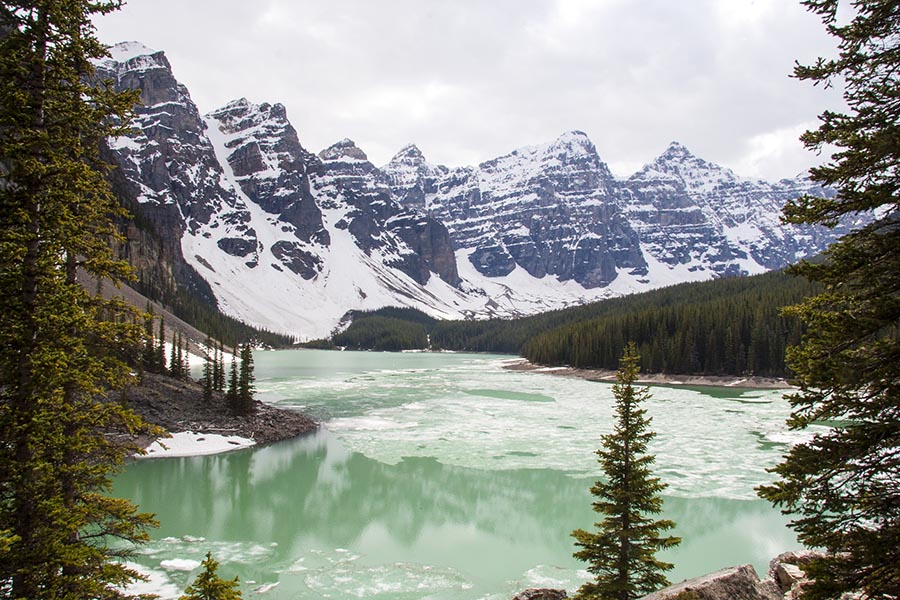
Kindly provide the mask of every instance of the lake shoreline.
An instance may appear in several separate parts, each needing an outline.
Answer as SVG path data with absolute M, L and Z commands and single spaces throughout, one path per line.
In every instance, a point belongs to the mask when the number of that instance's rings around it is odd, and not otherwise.
M 130 406 L 145 422 L 161 427 L 169 434 L 191 433 L 211 435 L 195 438 L 194 449 L 182 446 L 178 453 L 168 453 L 158 450 L 147 457 L 188 456 L 212 453 L 207 446 L 220 441 L 218 437 L 233 438 L 221 445 L 223 451 L 254 445 L 270 444 L 317 431 L 320 425 L 305 414 L 272 406 L 259 401 L 255 401 L 255 412 L 245 416 L 233 416 L 223 393 L 216 393 L 210 402 L 204 401 L 202 385 L 195 381 L 185 381 L 158 374 L 144 373 L 140 383 L 126 388 L 125 395 Z M 139 436 L 129 442 L 140 448 L 147 448 L 159 441 L 166 447 L 166 437 Z
M 788 389 L 793 388 L 786 379 L 779 378 L 761 377 L 755 376 L 747 377 L 727 376 L 651 374 L 641 373 L 637 382 L 644 384 L 674 386 L 722 387 L 744 389 Z M 615 383 L 616 371 L 604 369 L 583 369 L 568 367 L 553 367 L 532 363 L 524 358 L 506 360 L 503 368 L 507 370 L 537 373 L 541 374 L 576 378 L 594 382 Z

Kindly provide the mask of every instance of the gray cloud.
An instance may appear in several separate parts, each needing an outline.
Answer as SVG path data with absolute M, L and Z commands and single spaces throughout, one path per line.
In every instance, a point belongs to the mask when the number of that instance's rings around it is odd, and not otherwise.
M 521 146 L 550 141 L 566 130 L 579 129 L 588 133 L 616 174 L 629 175 L 677 139 L 701 157 L 733 168 L 738 174 L 776 179 L 802 172 L 817 159 L 795 139 L 827 107 L 839 106 L 840 96 L 789 78 L 795 59 L 808 62 L 834 48 L 816 17 L 785 0 L 437 0 L 214 0 L 130 0 L 123 10 L 97 20 L 98 34 L 107 44 L 133 38 L 167 53 L 177 77 L 187 86 L 202 111 L 210 111 L 241 95 L 255 102 L 283 102 L 305 146 L 315 152 L 346 136 L 355 140 L 375 164 L 383 164 L 406 142 L 416 142 L 432 162 L 454 165 L 478 163 Z

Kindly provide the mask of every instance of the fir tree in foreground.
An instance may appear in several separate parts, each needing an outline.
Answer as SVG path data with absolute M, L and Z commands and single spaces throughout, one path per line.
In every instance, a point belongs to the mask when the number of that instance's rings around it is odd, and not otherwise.
M 217 573 L 219 563 L 211 557 L 211 553 L 207 552 L 206 559 L 202 563 L 204 569 L 197 578 L 185 591 L 179 600 L 234 600 L 241 599 L 242 595 L 238 587 L 238 576 L 231 580 L 222 579 Z
M 837 0 L 810 0 L 803 4 L 821 17 L 828 31 L 839 43 L 839 57 L 796 68 L 794 76 L 818 84 L 842 83 L 848 113 L 825 112 L 819 129 L 805 133 L 801 138 L 810 150 L 837 147 L 830 163 L 810 170 L 812 180 L 837 188 L 837 196 L 832 199 L 805 197 L 785 205 L 785 217 L 789 222 L 834 225 L 840 218 L 864 211 L 874 211 L 875 221 L 843 237 L 829 248 L 822 263 L 802 263 L 792 270 L 824 285 L 823 292 L 788 310 L 805 321 L 807 332 L 799 346 L 789 349 L 788 360 L 800 390 L 789 396 L 793 411 L 788 424 L 793 430 L 824 422 L 834 426 L 795 446 L 774 470 L 780 479 L 759 489 L 759 494 L 795 517 L 791 524 L 802 544 L 829 551 L 826 557 L 804 568 L 815 581 L 804 590 L 805 599 L 839 598 L 846 592 L 865 598 L 900 598 L 900 213 L 900 4 L 895 0 L 857 0 L 845 12 Z M 839 12 L 853 17 L 846 25 L 839 24 Z
M 107 432 L 133 433 L 143 427 L 139 419 L 108 392 L 133 380 L 127 360 L 136 359 L 143 341 L 143 316 L 120 301 L 89 292 L 77 278 L 85 272 L 104 286 L 129 277 L 128 264 L 114 257 L 109 242 L 119 238 L 113 222 L 123 215 L 105 180 L 109 167 L 100 160 L 99 148 L 106 139 L 125 133 L 137 95 L 115 93 L 105 86 L 92 84 L 92 61 L 107 54 L 94 35 L 93 18 L 119 8 L 119 1 L 45 0 L 40 2 L 3 1 L 0 12 L 0 258 L 0 440 L 0 597 L 30 600 L 131 597 L 122 591 L 137 575 L 122 562 L 132 543 L 147 540 L 145 528 L 153 524 L 151 516 L 139 513 L 129 501 L 109 497 L 111 476 L 132 450 L 108 439 Z
M 669 584 L 663 573 L 674 566 L 656 559 L 655 552 L 678 545 L 680 538 L 670 536 L 662 538 L 661 533 L 674 527 L 674 522 L 667 520 L 655 520 L 650 516 L 659 514 L 662 509 L 662 499 L 659 494 L 667 486 L 651 475 L 650 467 L 656 458 L 646 452 L 648 443 L 655 435 L 649 428 L 651 419 L 646 416 L 646 410 L 638 407 L 651 396 L 647 388 L 634 389 L 639 371 L 640 358 L 634 344 L 630 342 L 622 356 L 613 393 L 616 400 L 615 411 L 616 420 L 613 432 L 602 437 L 602 447 L 596 453 L 606 479 L 595 483 L 590 490 L 596 499 L 593 504 L 593 509 L 604 517 L 595 525 L 598 530 L 595 534 L 579 529 L 572 533 L 580 550 L 574 553 L 575 558 L 589 563 L 587 570 L 595 576 L 595 580 L 582 585 L 575 597 L 585 599 L 634 600 Z

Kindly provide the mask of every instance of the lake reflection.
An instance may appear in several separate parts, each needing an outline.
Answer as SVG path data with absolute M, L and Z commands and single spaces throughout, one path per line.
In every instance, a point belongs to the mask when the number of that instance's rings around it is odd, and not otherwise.
M 288 599 L 349 598 L 465 600 L 508 599 L 526 587 L 565 587 L 571 592 L 589 576 L 572 556 L 571 530 L 593 526 L 589 488 L 599 470 L 593 451 L 611 427 L 613 402 L 610 385 L 499 368 L 504 357 L 457 354 L 396 354 L 304 351 L 255 353 L 258 397 L 283 407 L 302 409 L 325 424 L 319 433 L 274 445 L 213 456 L 135 462 L 115 482 L 115 492 L 156 513 L 162 525 L 135 561 L 154 577 L 151 589 L 175 599 L 197 572 L 193 567 L 211 550 L 226 576 L 240 575 L 245 598 Z M 655 386 L 646 406 L 658 436 L 651 444 L 658 474 L 668 485 L 664 517 L 674 519 L 683 544 L 662 557 L 677 566 L 668 576 L 674 581 L 749 562 L 763 575 L 770 557 L 797 546 L 780 513 L 755 497 L 753 488 L 771 477 L 764 469 L 775 464 L 792 439 L 783 422 L 790 409 L 778 392 Z
M 576 527 L 590 527 L 596 515 L 590 511 L 589 480 L 573 478 L 549 469 L 490 471 L 443 465 L 433 458 L 407 458 L 392 466 L 347 450 L 333 434 L 324 431 L 267 447 L 211 456 L 138 462 L 116 481 L 116 492 L 134 498 L 144 510 L 155 511 L 163 525 L 140 562 L 154 568 L 162 557 L 200 560 L 209 549 L 223 562 L 223 574 L 237 574 L 258 584 L 279 582 L 266 598 L 358 597 L 363 592 L 386 598 L 400 598 L 424 585 L 435 598 L 508 597 L 525 585 L 558 585 L 573 589 L 586 576 L 572 557 L 573 545 L 567 534 Z M 793 543 L 779 515 L 763 502 L 720 499 L 666 498 L 666 516 L 676 521 L 685 544 L 665 557 L 678 565 L 670 579 L 677 580 L 716 568 L 751 561 L 761 570 L 770 557 Z M 171 578 L 187 580 L 187 573 L 170 573 Z

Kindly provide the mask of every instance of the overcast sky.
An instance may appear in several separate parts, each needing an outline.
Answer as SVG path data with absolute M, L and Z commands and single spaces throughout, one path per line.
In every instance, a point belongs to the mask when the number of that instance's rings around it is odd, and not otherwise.
M 834 52 L 834 41 L 825 34 L 820 20 L 793 0 L 130 0 L 122 10 L 97 20 L 99 39 L 109 44 L 132 39 L 166 52 L 176 77 L 186 86 L 203 114 L 242 96 L 253 102 L 283 102 L 305 148 L 316 152 L 348 136 L 378 165 L 385 164 L 405 143 L 416 143 L 430 162 L 452 166 L 476 164 L 520 147 L 548 142 L 568 130 L 585 130 L 615 174 L 629 176 L 677 140 L 701 157 L 731 168 L 739 175 L 776 179 L 801 173 L 818 160 L 796 140 L 823 109 L 839 107 L 839 94 L 789 77 L 795 60 L 807 63 Z

